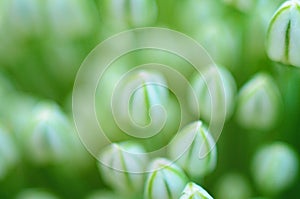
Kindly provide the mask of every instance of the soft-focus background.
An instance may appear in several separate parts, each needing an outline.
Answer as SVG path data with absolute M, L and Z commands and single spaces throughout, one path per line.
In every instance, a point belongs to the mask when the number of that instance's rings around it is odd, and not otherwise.
M 300 187 L 299 172 L 293 181 L 284 189 L 274 194 L 265 193 L 255 182 L 255 170 L 253 173 L 253 159 L 256 153 L 262 146 L 280 141 L 286 143 L 298 159 L 300 148 L 300 69 L 271 61 L 267 56 L 265 50 L 265 37 L 271 18 L 283 0 L 154 0 L 20 0 L 0 0 L 0 198 L 6 199 L 13 198 L 98 198 L 91 195 L 100 190 L 111 190 L 103 182 L 94 158 L 90 156 L 81 143 L 76 133 L 72 118 L 71 102 L 73 84 L 76 73 L 84 59 L 95 46 L 110 36 L 121 31 L 137 27 L 152 26 L 170 28 L 189 35 L 205 47 L 216 63 L 231 72 L 236 82 L 238 91 L 256 74 L 263 72 L 269 74 L 280 93 L 280 105 L 278 117 L 272 126 L 266 129 L 252 129 L 256 124 L 247 123 L 246 127 L 237 122 L 237 111 L 228 119 L 218 142 L 218 162 L 215 171 L 200 181 L 216 199 L 233 199 L 227 192 L 242 192 L 241 196 L 246 199 L 263 196 L 267 198 L 298 198 Z M 116 74 L 122 73 L 126 68 L 151 61 L 160 62 L 176 67 L 186 62 L 164 52 L 138 52 L 120 60 Z M 290 166 L 282 166 L 279 170 L 289 173 Z M 117 141 L 123 138 L 113 138 Z M 45 132 L 40 136 L 39 131 Z

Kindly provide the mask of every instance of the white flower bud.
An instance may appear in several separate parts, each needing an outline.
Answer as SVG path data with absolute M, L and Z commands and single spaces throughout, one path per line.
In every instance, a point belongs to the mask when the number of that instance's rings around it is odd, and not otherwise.
M 143 83 L 142 83 L 141 87 L 136 90 L 133 94 L 132 99 L 130 105 L 130 110 L 132 118 L 136 123 L 142 126 L 145 126 L 149 124 L 151 119 L 150 116 L 150 110 L 153 106 L 158 105 L 162 105 L 167 98 L 168 94 L 167 89 L 162 86 L 154 84 L 157 83 L 164 82 L 164 79 L 160 76 L 161 75 L 148 73 L 144 71 L 142 71 L 138 73 L 136 77 L 138 81 L 142 80 Z
M 69 122 L 65 116 L 61 111 L 57 105 L 49 103 L 40 103 L 35 107 L 24 134 L 20 135 L 20 139 L 23 143 L 25 148 L 25 152 L 28 158 L 32 160 L 35 163 L 40 165 L 43 164 L 61 163 L 69 159 L 72 154 L 70 148 L 70 135 L 73 129 L 71 127 Z
M 146 70 L 138 70 L 130 73 L 122 79 L 121 85 L 115 89 L 112 104 L 112 106 L 114 117 L 122 130 L 128 133 L 134 133 L 130 135 L 144 138 L 153 136 L 154 134 L 159 132 L 163 127 L 167 117 L 164 107 L 167 107 L 168 97 L 169 99 L 167 85 L 164 77 L 158 73 L 153 72 Z
M 206 16 L 208 20 L 198 25 L 195 33 L 196 34 L 192 36 L 208 51 L 209 55 L 213 58 L 215 63 L 220 63 L 227 66 L 232 68 L 235 67 L 237 61 L 236 57 L 240 55 L 240 41 L 241 41 L 239 33 L 239 27 L 235 25 L 236 21 L 234 22 L 227 20 L 222 21 L 218 18 L 215 19 L 210 16 Z M 213 10 L 215 10 L 217 6 L 213 6 Z M 222 37 L 220 37 L 220 32 L 222 32 Z M 205 6 L 202 8 L 207 9 Z M 196 2 L 199 3 L 199 1 Z M 216 12 L 212 11 L 210 12 Z
M 253 199 L 270 199 L 266 197 L 252 197 L 254 198 L 250 198 Z
M 112 189 L 121 194 L 127 195 L 131 195 L 136 194 L 142 191 L 144 179 L 144 174 L 148 161 L 148 159 L 142 146 L 132 142 L 128 142 L 116 143 L 110 145 L 100 154 L 99 158 L 99 162 L 98 166 L 102 175 L 103 179 Z
M 202 74 L 201 75 L 203 76 L 197 75 L 192 80 L 193 91 L 197 98 L 200 112 L 200 118 L 202 118 L 209 123 L 211 120 L 220 121 L 228 118 L 232 115 L 234 108 L 236 93 L 236 85 L 235 81 L 230 72 L 226 69 L 222 67 L 210 67 L 210 69 Z M 195 111 L 194 105 L 190 102 L 190 107 L 191 111 Z M 194 96 L 192 92 L 190 95 L 190 100 Z M 225 110 L 225 112 L 221 112 L 221 110 Z
M 249 129 L 260 130 L 267 130 L 273 127 L 277 120 L 280 112 L 280 104 L 281 100 L 279 91 L 273 80 L 268 74 L 261 73 L 258 74 L 242 87 L 239 94 L 236 115 L 237 122 L 242 126 Z
M 245 177 L 237 173 L 228 173 L 230 174 L 226 174 L 220 178 L 220 179 L 217 183 L 216 198 L 229 199 L 249 199 L 251 196 L 251 187 L 249 183 Z
M 48 192 L 41 189 L 37 189 L 38 188 L 34 189 L 30 189 L 24 190 L 20 193 L 17 195 L 16 199 L 58 199 L 58 197 L 53 194 Z
M 209 195 L 209 193 L 204 189 L 200 186 L 194 183 L 191 182 L 187 184 L 184 190 L 182 195 L 181 195 L 180 199 L 213 199 L 213 197 Z
M 215 142 L 213 138 L 206 128 L 204 128 L 201 121 L 191 123 L 182 129 L 171 143 L 170 149 L 169 153 L 171 158 L 177 160 L 178 165 L 182 167 L 186 172 L 186 173 L 195 178 L 204 176 L 208 174 L 213 171 L 216 166 L 217 158 L 217 152 Z
M 144 198 L 147 199 L 178 199 L 180 196 L 187 182 L 187 178 L 182 170 L 178 166 L 166 159 L 162 158 L 159 158 L 154 160 L 150 166 L 150 170 L 151 172 L 148 176 L 144 192 L 145 194 Z
M 0 180 L 5 177 L 5 176 L 10 169 L 14 166 L 15 166 L 17 162 L 19 157 L 16 145 L 11 135 L 7 132 L 0 126 Z
M 106 1 L 100 0 L 98 4 L 103 14 L 103 16 L 108 25 L 112 26 L 117 29 L 120 30 L 132 27 L 137 27 L 148 26 L 152 24 L 156 21 L 157 15 L 157 6 L 155 0 L 104 0 Z
M 54 34 L 66 40 L 67 39 L 79 37 L 88 35 L 93 31 L 95 26 L 94 22 L 94 18 L 97 16 L 96 9 L 94 9 L 92 4 L 88 1 L 80 0 L 53 0 L 49 1 L 45 1 L 45 8 L 47 15 L 49 23 L 50 31 L 53 31 Z
M 253 0 L 223 0 L 223 2 L 229 5 L 231 5 L 237 9 L 243 12 L 247 12 L 251 10 L 254 7 L 255 3 Z
M 110 191 L 101 190 L 99 191 L 93 192 L 93 193 L 88 195 L 85 199 L 123 199 L 125 198 L 123 194 L 122 196 L 117 195 L 114 193 Z
M 267 51 L 268 55 L 272 60 L 295 66 L 300 67 L 300 58 L 299 54 L 300 48 L 300 41 L 299 37 L 300 31 L 299 27 L 300 25 L 300 9 L 299 11 L 300 4 L 300 0 L 289 0 L 282 4 L 282 5 L 276 12 L 273 16 L 269 25 L 267 36 Z
M 297 155 L 286 143 L 276 142 L 265 146 L 256 152 L 252 163 L 253 175 L 254 180 L 259 189 L 265 194 L 271 195 L 279 193 L 287 188 L 293 183 L 297 176 L 298 168 L 298 162 Z
M 5 13 L 7 18 L 7 25 L 10 31 L 18 37 L 23 38 L 30 37 L 43 38 L 46 33 L 51 36 L 55 35 L 55 39 L 61 38 L 66 39 L 85 36 L 94 30 L 93 21 L 96 14 L 96 10 L 88 1 L 80 0 L 54 0 L 42 2 L 38 0 L 11 0 L 8 5 L 8 9 L 11 11 Z

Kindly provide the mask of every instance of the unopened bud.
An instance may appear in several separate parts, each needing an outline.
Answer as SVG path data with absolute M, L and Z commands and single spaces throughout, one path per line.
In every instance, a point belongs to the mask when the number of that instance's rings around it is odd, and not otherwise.
M 257 130 L 268 130 L 272 128 L 275 124 L 278 118 L 280 111 L 280 104 L 281 100 L 279 91 L 276 85 L 273 80 L 269 75 L 264 73 L 259 73 L 241 88 L 238 98 L 238 102 L 236 116 L 237 122 L 242 126 L 248 129 Z
M 114 190 L 119 193 L 126 195 L 130 195 L 135 194 L 141 192 L 143 186 L 145 169 L 147 165 L 148 159 L 142 146 L 139 145 L 133 142 L 114 143 L 108 146 L 100 155 L 100 161 L 98 165 L 104 181 Z
M 180 196 L 187 182 L 187 178 L 182 170 L 177 166 L 173 163 L 166 159 L 160 158 L 154 160 L 149 168 L 151 172 L 148 176 L 145 189 L 145 199 L 178 199 Z
M 280 7 L 273 16 L 269 25 L 267 36 L 267 52 L 270 59 L 286 64 L 295 66 L 300 67 L 300 58 L 299 54 L 300 48 L 300 39 L 299 37 L 300 31 L 299 27 L 300 23 L 300 0 L 289 0 L 284 3 Z
M 172 159 L 177 160 L 178 165 L 182 167 L 186 172 L 186 173 L 195 178 L 204 176 L 208 174 L 213 171 L 216 166 L 217 158 L 217 152 L 215 142 L 213 138 L 206 128 L 204 128 L 201 121 L 197 121 L 190 124 L 185 127 L 179 132 L 177 137 L 172 141 L 169 153 Z
M 209 193 L 204 189 L 200 186 L 194 183 L 191 182 L 187 184 L 180 199 L 213 199 L 213 197 L 209 195 Z

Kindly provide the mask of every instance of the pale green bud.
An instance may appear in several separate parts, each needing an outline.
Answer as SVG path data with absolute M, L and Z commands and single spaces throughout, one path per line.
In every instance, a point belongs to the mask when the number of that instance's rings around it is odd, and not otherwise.
M 94 28 L 94 21 L 93 17 L 96 17 L 96 11 L 88 1 L 80 0 L 52 0 L 48 1 L 30 0 L 12 0 L 8 6 L 9 12 L 4 13 L 8 20 L 6 25 L 8 26 L 10 31 L 18 37 L 23 38 L 30 37 L 43 38 L 45 34 L 50 34 L 50 37 L 55 35 L 55 39 L 61 38 L 66 39 L 70 39 L 77 37 L 85 36 L 91 32 Z
M 41 189 L 37 189 L 37 188 L 35 189 L 30 189 L 24 190 L 20 193 L 17 195 L 16 199 L 58 199 L 58 197 L 51 193 Z
M 256 130 L 268 130 L 274 126 L 278 118 L 280 111 L 281 99 L 279 91 L 276 85 L 271 76 L 264 73 L 260 73 L 254 77 L 242 87 L 239 93 L 238 100 L 236 115 L 237 122 L 242 126 L 249 129 Z
M 234 7 L 238 10 L 244 12 L 250 11 L 254 6 L 256 1 L 257 0 L 223 0 L 223 2 Z
M 133 142 L 114 143 L 110 145 L 103 151 L 101 153 L 99 157 L 99 162 L 98 166 L 100 170 L 103 179 L 112 189 L 121 194 L 128 195 L 133 195 L 142 191 L 144 182 L 144 174 L 148 161 L 148 159 L 142 146 Z
M 130 105 L 130 111 L 133 121 L 135 121 L 138 125 L 145 126 L 149 124 L 151 119 L 150 117 L 151 113 L 150 112 L 152 107 L 156 105 L 162 105 L 167 98 L 168 96 L 167 88 L 164 87 L 159 85 L 156 85 L 153 83 L 158 82 L 156 83 L 164 82 L 164 78 L 157 74 L 154 74 L 148 73 L 145 71 L 141 71 L 134 77 L 132 78 L 137 78 L 137 81 L 143 81 L 140 83 L 142 83 L 141 87 L 136 90 L 133 94 Z M 154 116 L 158 116 L 160 115 L 156 115 Z
M 103 0 L 98 0 L 100 8 L 102 12 L 102 16 L 106 20 L 107 24 L 118 30 L 120 30 L 132 27 L 139 27 L 148 26 L 152 24 L 156 21 L 157 15 L 157 6 L 155 0 Z
M 237 173 L 229 173 L 231 174 L 226 174 L 220 178 L 221 179 L 217 182 L 216 193 L 216 197 L 222 199 L 249 199 L 251 195 L 251 187 L 249 183 L 245 177 Z
M 193 79 L 192 83 L 193 89 L 190 94 L 190 99 L 193 99 L 195 93 L 197 98 L 200 112 L 200 118 L 208 122 L 212 120 L 218 121 L 222 121 L 229 118 L 232 115 L 234 108 L 236 94 L 236 90 L 237 90 L 235 81 L 230 72 L 226 69 L 222 67 L 210 67 L 209 70 L 205 71 L 201 76 L 197 74 Z M 190 108 L 192 112 L 196 110 L 193 103 L 190 103 Z M 221 111 L 225 109 L 225 112 Z
M 270 199 L 266 197 L 252 197 L 254 198 L 250 198 L 253 199 Z
M 17 164 L 19 157 L 19 156 L 16 144 L 13 139 L 11 134 L 7 132 L 0 126 L 0 180 L 4 178 L 11 168 L 15 166 Z
M 300 41 L 299 37 L 300 31 L 299 27 L 300 25 L 300 0 L 289 0 L 282 4 L 280 8 L 276 12 L 273 16 L 269 25 L 267 36 L 267 51 L 268 55 L 272 60 L 284 63 L 285 64 L 292 65 L 300 67 L 300 58 L 299 54 L 300 48 Z
M 215 169 L 217 160 L 217 153 L 216 144 L 212 136 L 208 131 L 203 125 L 201 121 L 197 121 L 190 124 L 183 128 L 174 139 L 171 143 L 170 148 L 169 154 L 172 159 L 177 160 L 176 163 L 184 169 L 187 174 L 195 178 L 204 176 L 210 173 Z
M 115 89 L 112 103 L 112 107 L 115 119 L 122 130 L 128 133 L 132 133 L 131 135 L 144 138 L 152 136 L 160 131 L 164 125 L 167 117 L 165 109 L 168 101 L 169 95 L 165 78 L 161 74 L 146 70 L 138 70 L 127 74 L 122 81 L 120 86 Z
M 99 191 L 93 192 L 93 193 L 88 195 L 86 198 L 87 199 L 123 199 L 125 198 L 123 194 L 122 196 L 117 195 L 114 193 L 110 191 L 101 190 Z
M 95 26 L 94 22 L 96 16 L 96 9 L 93 8 L 93 4 L 88 1 L 82 0 L 53 0 L 45 2 L 45 9 L 48 16 L 50 30 L 56 35 L 62 38 L 67 39 L 79 37 L 81 36 L 85 36 L 89 34 L 94 30 Z
M 185 1 L 178 1 L 176 2 L 177 6 L 175 11 L 179 14 L 176 15 L 178 22 L 176 22 L 188 32 L 193 32 L 195 29 L 195 27 L 201 27 L 199 28 L 203 30 L 201 31 L 205 31 L 205 27 L 210 23 L 202 23 L 204 22 L 208 19 L 213 19 L 213 20 L 219 17 L 223 10 L 222 6 L 219 5 L 221 4 L 217 1 L 205 0 L 198 1 L 200 0 L 189 0 Z M 201 21 L 201 23 L 198 22 Z M 213 15 L 211 14 L 214 13 Z
M 1 121 L 6 124 L 6 126 L 10 127 L 8 120 L 8 116 L 10 112 L 11 103 L 12 95 L 15 92 L 11 84 L 5 75 L 0 72 L 0 97 L 1 101 L 0 106 L 0 121 Z M 1 61 L 1 57 L 0 59 Z
M 25 130 L 24 134 L 20 135 L 20 139 L 23 143 L 27 157 L 37 164 L 49 164 L 63 162 L 69 159 L 72 154 L 70 147 L 70 135 L 73 130 L 71 127 L 69 122 L 65 116 L 61 111 L 57 105 L 50 103 L 40 103 L 34 107 L 28 126 Z
M 187 184 L 184 190 L 182 195 L 181 195 L 180 199 L 213 199 L 213 197 L 209 195 L 209 193 L 204 189 L 200 186 L 194 183 L 191 182 Z
M 240 46 L 241 38 L 240 33 L 239 26 L 236 26 L 237 21 L 224 20 L 220 20 L 220 18 L 212 19 L 210 15 L 205 22 L 201 23 L 201 25 L 196 24 L 198 28 L 193 36 L 208 52 L 215 62 L 233 68 L 237 63 L 237 56 L 240 56 Z M 213 10 L 209 13 L 215 12 L 217 6 L 213 6 Z M 222 32 L 222 37 L 220 37 L 220 32 Z M 207 9 L 205 6 L 202 8 Z
M 271 195 L 277 194 L 283 191 L 291 185 L 295 180 L 297 176 L 298 168 L 298 160 L 297 155 L 287 144 L 280 142 L 276 142 L 265 146 L 259 150 L 257 152 L 254 157 L 252 164 L 252 171 L 254 180 L 257 186 L 262 192 L 266 194 Z
M 147 199 L 178 199 L 180 196 L 187 182 L 187 178 L 182 170 L 174 163 L 166 159 L 162 158 L 158 158 L 153 161 L 149 168 L 152 173 L 149 173 L 144 192 L 145 194 L 144 198 Z

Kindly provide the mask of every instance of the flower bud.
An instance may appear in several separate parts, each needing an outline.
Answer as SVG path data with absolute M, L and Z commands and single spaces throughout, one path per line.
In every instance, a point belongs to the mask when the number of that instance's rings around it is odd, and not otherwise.
M 144 174 L 148 159 L 142 146 L 139 145 L 133 142 L 114 143 L 110 145 L 100 154 L 99 158 L 99 162 L 98 166 L 102 175 L 104 181 L 114 190 L 119 193 L 123 195 L 131 195 L 139 193 L 142 191 L 144 179 Z
M 206 128 L 203 126 L 201 121 L 197 121 L 190 124 L 183 128 L 174 139 L 175 140 L 171 142 L 169 154 L 172 159 L 177 160 L 178 165 L 182 167 L 188 175 L 195 178 L 202 177 L 208 174 L 213 171 L 216 166 L 217 158 L 217 152 L 215 142 L 213 138 Z
M 158 198 L 163 199 L 178 199 L 185 186 L 187 182 L 187 178 L 182 170 L 178 166 L 166 159 L 162 158 L 158 158 L 153 161 L 149 168 L 151 172 L 148 176 L 146 183 L 144 194 L 145 193 L 144 199 L 156 199 Z
M 114 117 L 122 130 L 135 136 L 144 138 L 153 136 L 153 134 L 158 133 L 163 127 L 167 117 L 164 108 L 169 100 L 168 91 L 166 87 L 166 82 L 164 77 L 158 73 L 153 72 L 146 70 L 138 70 L 130 73 L 122 79 L 121 85 L 115 89 L 112 104 L 112 106 Z
M 200 118 L 208 122 L 212 120 L 218 121 L 222 121 L 229 118 L 232 115 L 234 107 L 236 94 L 236 85 L 235 81 L 230 72 L 226 69 L 222 67 L 210 67 L 210 69 L 202 74 L 202 76 L 196 75 L 192 81 L 193 91 L 197 98 L 200 112 Z M 195 109 L 194 105 L 190 102 L 190 108 L 193 112 Z M 190 95 L 190 99 L 194 96 L 192 92 Z
M 194 183 L 191 182 L 187 184 L 183 192 L 183 193 L 179 199 L 213 199 L 213 197 L 209 195 L 209 193 L 200 186 Z
M 58 199 L 58 197 L 53 194 L 48 192 L 41 189 L 40 189 L 34 188 L 36 189 L 31 189 L 23 190 L 22 192 L 17 195 L 16 199 Z
M 103 0 L 98 0 L 98 4 L 103 14 L 102 16 L 106 20 L 107 24 L 118 30 L 127 29 L 127 28 L 136 27 L 148 26 L 152 24 L 156 21 L 157 15 L 157 6 L 155 0 Z
M 207 20 L 202 20 L 204 21 L 200 25 L 196 25 L 197 28 L 193 37 L 207 50 L 209 54 L 213 59 L 215 63 L 220 63 L 229 67 L 232 69 L 238 65 L 237 56 L 241 56 L 241 47 L 240 43 L 242 40 L 240 34 L 240 27 L 236 25 L 237 21 L 226 19 L 220 21 L 220 17 L 215 18 L 215 19 L 210 16 L 207 16 Z M 216 6 L 212 6 L 211 12 L 215 12 Z M 207 9 L 205 5 L 202 9 Z M 220 32 L 222 32 L 222 37 L 220 37 Z M 197 5 L 199 2 L 197 0 Z
M 276 85 L 273 80 L 268 74 L 262 73 L 258 74 L 242 87 L 239 93 L 237 109 L 236 114 L 236 118 L 238 123 L 245 128 L 257 130 L 268 130 L 272 128 L 276 122 L 278 118 L 280 111 L 280 105 L 281 101 L 280 94 Z
M 150 116 L 150 112 L 152 107 L 156 105 L 162 105 L 167 98 L 168 96 L 168 92 L 166 88 L 160 85 L 157 85 L 157 83 L 163 82 L 164 86 L 165 85 L 163 77 L 157 74 L 153 74 L 142 71 L 137 74 L 136 79 L 137 77 L 137 81 L 142 81 L 143 83 L 142 84 L 133 94 L 130 105 L 130 111 L 133 121 L 135 121 L 138 125 L 145 126 L 149 124 L 151 119 Z
M 251 196 L 251 187 L 248 181 L 241 175 L 237 173 L 228 173 L 230 174 L 226 174 L 220 178 L 220 179 L 217 183 L 216 198 L 229 199 L 249 199 Z
M 270 198 L 262 197 L 254 197 L 252 198 L 250 199 L 268 199 Z
M 57 39 L 58 38 L 66 39 L 70 40 L 71 38 L 85 36 L 94 29 L 93 24 L 93 17 L 96 17 L 96 11 L 89 2 L 82 0 L 54 0 L 41 2 L 38 0 L 12 0 L 8 6 L 9 12 L 5 13 L 8 20 L 6 24 L 11 32 L 16 36 L 20 38 L 32 37 L 38 39 L 43 38 L 45 33 L 49 37 L 53 36 Z
M 5 177 L 5 176 L 10 169 L 14 166 L 15 166 L 18 160 L 18 153 L 16 145 L 11 135 L 7 132 L 0 126 L 0 180 Z
M 250 0 L 251 1 L 247 0 L 223 0 L 223 2 L 234 7 L 238 10 L 243 12 L 247 12 L 251 10 L 254 6 L 255 3 L 254 2 L 256 1 Z
M 49 103 L 40 103 L 34 107 L 31 118 L 29 119 L 29 123 L 26 129 L 24 134 L 20 135 L 20 139 L 23 143 L 27 157 L 35 163 L 39 165 L 66 162 L 72 154 L 70 148 L 70 135 L 73 129 L 71 127 L 69 122 L 66 117 L 61 111 L 57 105 Z
M 297 176 L 298 168 L 298 161 L 296 153 L 286 144 L 281 142 L 276 142 L 265 146 L 256 152 L 252 164 L 252 171 L 254 180 L 258 188 L 265 194 L 272 195 L 277 194 L 289 187 L 293 183 Z
M 81 0 L 53 0 L 44 2 L 45 8 L 47 15 L 47 19 L 49 22 L 50 31 L 55 35 L 65 40 L 73 38 L 77 38 L 88 35 L 95 30 L 95 19 L 97 15 L 97 11 L 93 6 L 92 2 Z
M 93 192 L 93 193 L 88 195 L 85 199 L 124 199 L 124 195 L 120 196 L 115 194 L 115 193 L 109 191 L 101 190 L 99 191 Z
M 300 4 L 300 0 L 289 0 L 282 4 L 280 8 L 276 12 L 273 16 L 269 25 L 267 36 L 267 52 L 270 59 L 286 64 L 295 66 L 300 67 L 300 58 L 299 54 L 300 48 L 300 41 L 299 36 L 300 32 L 299 28 L 300 22 L 300 9 L 299 11 Z

